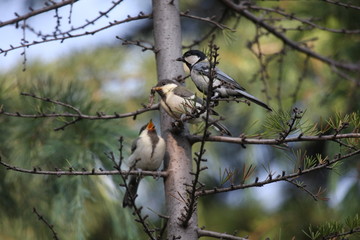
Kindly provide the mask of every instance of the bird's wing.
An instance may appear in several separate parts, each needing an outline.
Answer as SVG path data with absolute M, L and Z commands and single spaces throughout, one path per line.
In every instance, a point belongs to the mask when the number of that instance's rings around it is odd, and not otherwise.
M 186 88 L 182 86 L 179 86 L 177 87 L 173 90 L 175 95 L 185 98 L 190 98 L 194 96 L 195 96 L 195 94 Z
M 206 102 L 202 99 L 198 97 L 192 92 L 186 88 L 182 86 L 179 86 L 173 90 L 175 95 L 177 95 L 186 99 L 191 106 L 195 106 L 198 108 L 202 108 L 200 107 L 205 106 Z M 218 113 L 211 109 L 210 110 L 210 114 L 215 115 L 219 115 Z
M 216 74 L 216 78 L 222 82 L 226 87 L 228 87 L 236 89 L 245 90 L 241 85 L 228 75 L 222 71 L 218 68 L 215 68 Z M 210 76 L 210 64 L 207 62 L 199 62 L 193 66 L 193 70 L 197 71 L 199 73 L 208 77 Z
M 227 86 L 233 88 L 234 88 L 245 91 L 245 88 L 244 88 L 236 81 L 225 73 L 220 70 L 221 69 L 215 68 L 216 72 L 216 78 L 224 82 L 225 86 Z
M 133 154 L 137 147 L 137 143 L 139 139 L 138 137 L 137 139 L 135 139 L 132 143 L 131 150 L 131 154 Z

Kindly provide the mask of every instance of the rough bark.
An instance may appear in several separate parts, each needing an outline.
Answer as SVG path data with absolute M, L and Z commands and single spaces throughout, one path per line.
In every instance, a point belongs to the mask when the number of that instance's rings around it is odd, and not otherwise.
M 191 146 L 185 135 L 187 128 L 179 133 L 174 133 L 170 132 L 172 119 L 161 109 L 161 124 L 162 134 L 166 141 L 167 145 L 167 153 L 165 159 L 165 167 L 168 172 L 168 176 L 165 180 L 165 189 L 167 213 L 169 217 L 167 229 L 167 239 L 174 239 L 180 237 L 187 240 L 198 239 L 197 232 L 197 219 L 196 212 L 193 216 L 186 229 L 180 225 L 179 219 L 184 209 L 185 204 L 182 198 L 186 198 L 185 183 L 191 184 L 192 177 L 190 173 L 192 169 L 191 150 Z M 179 10 L 179 4 L 177 0 L 173 1 L 169 0 L 153 0 L 154 37 L 155 41 L 155 47 L 157 51 L 156 58 L 158 79 L 173 79 L 180 75 L 184 75 L 183 65 L 175 60 L 177 58 L 182 55 L 181 48 L 181 30 Z

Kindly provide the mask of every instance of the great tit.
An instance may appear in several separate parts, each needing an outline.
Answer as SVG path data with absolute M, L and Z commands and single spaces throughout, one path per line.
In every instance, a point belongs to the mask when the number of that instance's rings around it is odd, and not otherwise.
M 201 98 L 197 98 L 195 94 L 186 88 L 180 85 L 176 82 L 172 80 L 160 80 L 156 86 L 151 89 L 157 92 L 161 98 L 160 104 L 167 113 L 169 115 L 176 120 L 180 120 L 182 121 L 186 120 L 190 123 L 198 123 L 204 121 L 206 116 L 205 103 Z M 216 120 L 209 116 L 209 121 L 215 128 L 217 130 L 224 134 L 231 136 L 231 134 L 227 128 Z M 214 110 L 210 110 L 210 115 L 218 115 Z
M 128 159 L 126 164 L 131 168 L 138 169 L 146 171 L 156 171 L 160 166 L 163 160 L 165 152 L 166 147 L 165 142 L 163 138 L 157 134 L 155 126 L 151 119 L 148 123 L 141 128 L 139 133 L 139 137 L 133 141 L 131 149 L 131 154 Z M 140 176 L 131 175 L 129 180 L 128 187 L 124 197 L 123 203 L 123 207 L 127 206 L 132 207 L 134 202 L 131 200 L 130 193 L 133 199 L 135 198 L 137 191 L 141 178 Z
M 232 78 L 217 68 L 215 68 L 215 77 L 213 80 L 213 94 L 212 99 L 214 100 L 224 98 L 239 98 L 243 97 L 271 111 L 273 110 L 269 106 L 250 94 L 237 82 Z M 185 52 L 182 57 L 175 60 L 179 61 L 184 62 L 190 70 L 191 77 L 198 90 L 207 95 L 209 79 L 210 71 L 210 64 L 205 54 L 198 50 L 190 50 Z

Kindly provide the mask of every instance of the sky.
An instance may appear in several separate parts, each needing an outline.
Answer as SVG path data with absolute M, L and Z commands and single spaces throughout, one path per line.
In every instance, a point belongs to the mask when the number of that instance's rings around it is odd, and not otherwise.
M 44 61 L 50 61 L 74 51 L 109 43 L 116 41 L 116 36 L 124 37 L 131 32 L 138 23 L 134 22 L 119 25 L 108 29 L 92 36 L 88 36 L 67 40 L 62 43 L 57 41 L 36 45 L 26 49 L 26 56 L 28 61 L 36 59 L 40 59 Z M 73 8 L 71 17 L 72 25 L 76 27 L 85 23 L 86 19 L 90 20 L 99 16 L 99 11 L 105 11 L 112 6 L 111 0 L 87 0 L 76 2 Z M 109 21 L 126 19 L 127 15 L 133 16 L 138 15 L 140 9 L 146 13 L 151 10 L 151 1 L 136 0 L 126 1 L 126 0 L 113 9 L 108 18 L 103 18 L 97 22 L 97 24 L 87 29 L 87 32 L 106 25 Z M 15 12 L 21 15 L 25 14 L 29 12 L 28 6 L 24 6 L 24 0 L 0 1 L 0 21 L 3 22 L 15 18 Z M 0 28 L 0 49 L 8 49 L 11 43 L 14 46 L 19 45 L 24 34 L 21 28 L 17 28 L 13 25 Z M 44 13 L 30 19 L 26 23 L 45 33 L 52 33 L 56 25 L 56 20 L 54 17 L 55 10 L 48 13 Z M 4 71 L 9 69 L 17 64 L 22 64 L 23 58 L 21 55 L 23 49 L 9 52 L 4 58 L 4 54 L 0 54 L 0 71 Z M 59 10 L 59 15 L 63 16 L 61 23 L 61 30 L 71 29 L 68 20 L 70 7 L 66 6 Z M 25 36 L 28 41 L 39 40 L 36 36 L 29 31 L 25 31 Z M 32 8 L 37 9 L 42 7 L 41 5 Z

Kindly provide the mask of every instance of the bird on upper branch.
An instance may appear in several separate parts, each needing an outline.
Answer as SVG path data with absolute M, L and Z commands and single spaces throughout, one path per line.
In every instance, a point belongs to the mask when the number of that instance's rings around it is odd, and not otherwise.
M 163 160 L 166 148 L 165 142 L 163 138 L 157 134 L 155 126 L 151 119 L 148 123 L 141 128 L 139 133 L 139 137 L 133 141 L 131 149 L 131 154 L 127 160 L 127 164 L 130 168 L 143 170 L 146 171 L 156 171 L 160 166 Z M 135 200 L 137 191 L 141 178 L 141 176 L 137 176 L 131 175 L 128 184 L 127 183 L 128 188 L 124 196 L 123 207 L 127 206 L 132 207 Z
M 215 76 L 213 80 L 213 93 L 212 100 L 224 98 L 226 99 L 231 98 L 244 98 L 261 106 L 270 111 L 273 111 L 269 106 L 250 94 L 237 82 L 232 78 L 218 68 L 214 68 L 215 72 Z M 190 50 L 185 52 L 182 57 L 175 60 L 183 62 L 189 67 L 191 77 L 198 90 L 207 95 L 210 72 L 210 64 L 205 54 L 198 50 Z
M 160 95 L 161 99 L 160 104 L 167 113 L 169 115 L 176 120 L 187 121 L 190 123 L 198 123 L 205 120 L 206 116 L 206 104 L 201 98 L 197 98 L 195 94 L 186 88 L 180 85 L 176 82 L 172 80 L 160 80 L 156 86 L 152 88 L 152 91 L 156 91 Z M 219 131 L 223 134 L 231 136 L 230 131 L 222 124 L 213 118 L 209 116 L 209 123 L 215 127 L 215 129 Z M 218 115 L 214 110 L 210 110 L 210 115 Z

